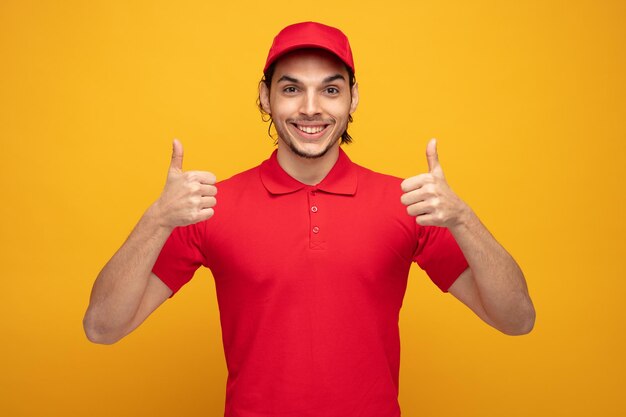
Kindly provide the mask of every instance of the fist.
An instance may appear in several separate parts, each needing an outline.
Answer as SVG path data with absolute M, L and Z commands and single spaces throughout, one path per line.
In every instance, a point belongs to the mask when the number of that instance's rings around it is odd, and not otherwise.
M 191 171 L 183 172 L 182 168 L 183 156 L 183 146 L 176 138 L 173 143 L 172 155 L 165 186 L 161 195 L 155 204 L 157 208 L 158 217 L 161 224 L 170 228 L 192 224 L 208 219 L 213 216 L 216 203 L 217 188 L 215 187 L 216 179 L 213 173 L 202 171 Z
M 400 200 L 407 208 L 408 214 L 416 217 L 416 221 L 419 225 L 426 226 L 454 227 L 460 224 L 469 208 L 451 189 L 448 185 L 439 162 L 435 139 L 431 139 L 427 146 L 426 153 L 429 168 L 429 172 L 405 179 L 401 185 L 403 193 Z

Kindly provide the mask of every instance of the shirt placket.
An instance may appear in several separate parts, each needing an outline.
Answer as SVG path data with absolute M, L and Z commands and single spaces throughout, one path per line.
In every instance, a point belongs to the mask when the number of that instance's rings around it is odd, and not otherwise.
M 308 192 L 307 197 L 308 206 L 307 208 L 309 215 L 310 222 L 309 223 L 309 248 L 313 250 L 326 250 L 326 242 L 325 237 L 326 233 L 325 226 L 322 221 L 324 217 L 320 211 L 324 208 L 320 206 L 320 194 L 319 190 L 315 188 L 311 188 Z

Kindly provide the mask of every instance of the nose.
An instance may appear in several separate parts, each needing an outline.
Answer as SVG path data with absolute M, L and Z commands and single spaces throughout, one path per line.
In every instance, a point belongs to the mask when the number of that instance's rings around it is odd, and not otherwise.
M 309 116 L 313 116 L 321 114 L 320 103 L 318 95 L 310 91 L 303 95 L 303 99 L 301 104 L 300 113 Z

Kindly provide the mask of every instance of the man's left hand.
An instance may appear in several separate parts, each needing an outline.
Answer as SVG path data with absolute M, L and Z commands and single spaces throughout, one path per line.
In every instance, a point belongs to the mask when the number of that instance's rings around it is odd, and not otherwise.
M 427 146 L 426 150 L 429 172 L 405 179 L 400 186 L 404 193 L 401 197 L 401 201 L 407 208 L 408 215 L 416 216 L 416 221 L 419 225 L 426 226 L 454 227 L 462 224 L 470 211 L 469 207 L 453 192 L 447 183 L 441 166 L 439 162 L 436 145 L 436 139 L 431 139 Z

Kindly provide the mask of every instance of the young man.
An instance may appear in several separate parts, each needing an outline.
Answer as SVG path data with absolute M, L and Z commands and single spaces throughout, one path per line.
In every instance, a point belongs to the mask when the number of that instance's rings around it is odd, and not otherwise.
M 94 285 L 84 324 L 88 339 L 98 343 L 114 343 L 137 327 L 149 314 L 187 282 L 201 264 L 211 269 L 215 279 L 228 370 L 226 416 L 399 416 L 398 389 L 400 350 L 398 320 L 410 265 L 416 261 L 442 291 L 451 293 L 487 323 L 506 334 L 523 334 L 532 330 L 535 314 L 522 272 L 509 254 L 496 242 L 469 207 L 448 188 L 433 140 L 426 147 L 429 172 L 403 180 L 376 173 L 352 163 L 339 145 L 350 140 L 346 128 L 359 101 L 358 87 L 354 81 L 354 64 L 348 40 L 340 30 L 308 21 L 285 28 L 273 40 L 259 88 L 259 102 L 278 132 L 277 150 L 260 165 L 217 184 L 214 176 L 209 172 L 182 171 L 183 146 L 175 140 L 168 178 L 162 195 L 145 213 L 128 239 L 102 270 Z M 220 204 L 215 206 L 218 187 Z

